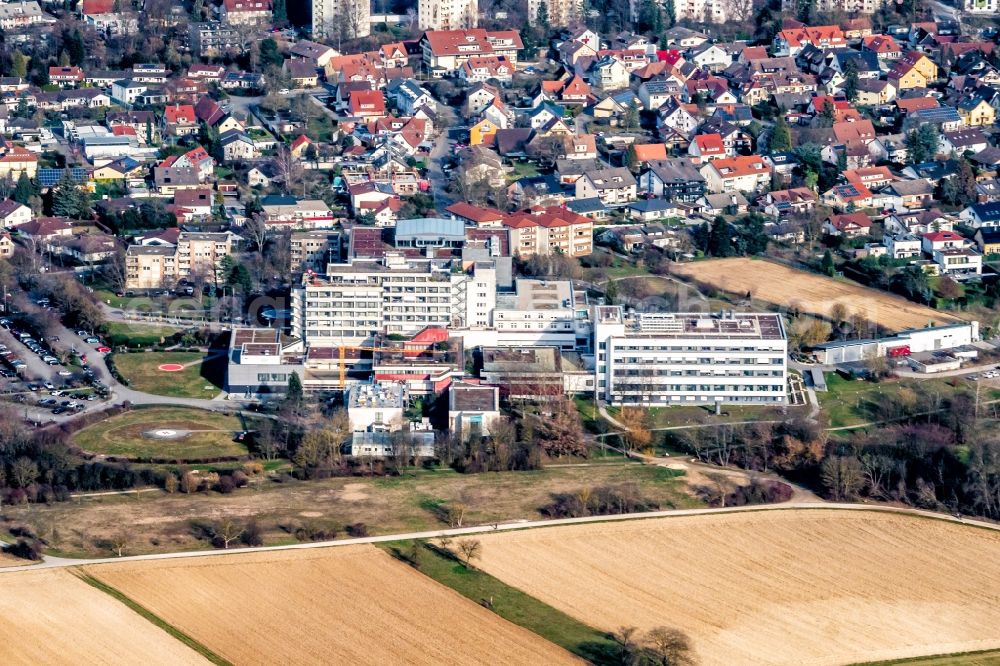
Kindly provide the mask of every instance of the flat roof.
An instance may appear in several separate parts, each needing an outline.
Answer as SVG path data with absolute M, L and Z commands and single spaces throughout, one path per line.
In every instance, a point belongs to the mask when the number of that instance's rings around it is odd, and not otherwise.
M 493 386 L 457 385 L 450 386 L 450 411 L 498 411 L 498 388 Z
M 516 294 L 497 294 L 497 309 L 508 309 L 528 311 L 533 310 L 545 310 L 572 309 L 575 304 L 573 291 L 571 282 L 567 280 L 549 280 L 517 279 L 515 283 Z
M 561 365 L 561 357 L 558 349 L 553 346 L 538 346 L 534 347 L 482 347 L 483 365 L 483 370 L 487 372 L 522 372 L 526 371 L 539 372 L 559 372 Z
M 731 340 L 736 339 L 782 340 L 786 337 L 780 314 L 773 313 L 738 313 L 729 311 L 718 313 L 637 313 L 624 319 L 625 332 L 628 337 L 709 339 Z M 621 323 L 621 310 L 616 306 L 602 306 L 597 309 L 598 324 Z
M 349 409 L 368 408 L 402 408 L 404 400 L 404 391 L 402 386 L 396 385 L 356 384 L 349 391 L 348 405 Z

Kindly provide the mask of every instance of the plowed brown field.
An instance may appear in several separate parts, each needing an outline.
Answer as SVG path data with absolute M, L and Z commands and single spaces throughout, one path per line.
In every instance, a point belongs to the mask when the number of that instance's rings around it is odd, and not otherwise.
M 122 664 L 209 664 L 207 660 L 137 614 L 117 600 L 85 583 L 66 570 L 25 570 L 0 576 L 0 662 L 6 665 L 39 665 Z
M 944 324 L 962 321 L 957 317 L 912 302 L 900 297 L 853 283 L 795 269 L 777 263 L 746 258 L 727 258 L 678 264 L 671 269 L 675 274 L 729 293 L 742 295 L 750 292 L 753 298 L 784 308 L 794 305 L 801 311 L 828 317 L 834 304 L 843 304 L 849 315 L 860 315 L 889 329 L 897 331 L 905 329 L 926 327 L 929 323 Z
M 119 590 L 221 656 L 237 664 L 565 664 L 580 663 L 567 652 L 479 606 L 371 546 L 356 546 L 308 551 L 291 551 L 87 567 L 89 573 Z
M 513 533 L 483 535 L 481 569 L 594 627 L 610 630 L 629 625 L 645 628 L 660 625 L 677 627 L 689 633 L 702 665 L 731 664 L 841 664 L 1000 648 L 1000 533 L 923 518 L 866 511 L 790 510 L 725 514 L 532 529 Z

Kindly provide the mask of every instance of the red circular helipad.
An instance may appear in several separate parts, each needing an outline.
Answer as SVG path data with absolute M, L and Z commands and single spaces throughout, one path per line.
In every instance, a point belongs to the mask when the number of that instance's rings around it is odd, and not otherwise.
M 158 366 L 158 370 L 168 372 L 175 372 L 183 370 L 184 366 L 180 364 L 173 363 L 169 363 Z

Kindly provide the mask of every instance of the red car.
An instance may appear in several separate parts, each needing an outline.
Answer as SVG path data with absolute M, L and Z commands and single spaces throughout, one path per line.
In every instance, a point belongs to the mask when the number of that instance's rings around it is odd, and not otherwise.
M 101 353 L 106 353 L 111 351 L 111 348 L 106 346 L 102 346 L 97 348 L 97 351 Z

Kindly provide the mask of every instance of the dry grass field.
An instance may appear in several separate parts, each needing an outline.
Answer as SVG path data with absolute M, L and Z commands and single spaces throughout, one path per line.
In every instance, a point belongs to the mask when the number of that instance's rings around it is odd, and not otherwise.
M 0 575 L 0 652 L 5 665 L 150 664 L 208 664 L 207 660 L 143 618 L 115 599 L 82 581 L 66 570 L 28 570 Z
M 865 287 L 843 280 L 837 280 L 771 262 L 746 258 L 726 258 L 674 265 L 673 273 L 702 285 L 708 285 L 722 291 L 740 295 L 750 292 L 753 298 L 784 308 L 794 305 L 801 311 L 828 317 L 833 306 L 839 303 L 844 305 L 850 315 L 860 315 L 893 331 L 924 327 L 929 323 L 952 323 L 959 320 L 956 316 L 913 303 L 901 297 Z
M 369 545 L 306 551 L 292 551 L 87 567 L 87 572 L 115 588 L 232 663 L 242 664 L 579 664 L 569 653 L 506 621 Z
M 688 632 L 702 666 L 717 664 L 843 664 L 1000 648 L 1000 533 L 927 519 L 874 512 L 823 510 L 791 510 L 726 514 L 546 528 L 483 536 L 481 569 L 596 628 L 672 626 Z

